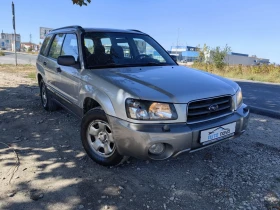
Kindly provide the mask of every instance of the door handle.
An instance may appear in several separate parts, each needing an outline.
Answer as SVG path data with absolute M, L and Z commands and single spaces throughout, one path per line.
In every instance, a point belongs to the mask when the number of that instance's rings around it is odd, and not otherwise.
M 46 62 L 42 62 L 44 63 L 42 64 L 46 66 L 48 64 Z
M 60 67 L 57 67 L 56 69 L 59 74 L 61 71 L 62 71 Z

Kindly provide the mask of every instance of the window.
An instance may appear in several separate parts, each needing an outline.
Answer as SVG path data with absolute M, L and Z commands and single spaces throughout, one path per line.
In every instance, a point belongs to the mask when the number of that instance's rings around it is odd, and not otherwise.
M 160 62 L 165 62 L 165 59 L 160 55 L 158 51 L 153 48 L 152 46 L 142 39 L 139 39 L 135 38 L 133 39 L 137 47 L 138 51 L 140 55 L 146 55 L 150 57 L 159 61 Z
M 64 42 L 62 47 L 61 54 L 62 55 L 72 55 L 75 59 L 76 63 L 78 61 L 78 57 L 79 55 L 78 51 L 77 38 L 75 34 L 66 34 Z
M 46 53 L 47 47 L 51 39 L 52 35 L 48 35 L 45 39 L 41 47 L 40 54 L 44 56 L 46 56 L 47 52 Z
M 128 42 L 123 42 L 121 43 L 117 43 L 117 45 L 122 47 L 123 48 L 124 56 L 124 57 L 129 58 L 131 58 L 130 48 Z
M 111 42 L 110 38 L 101 38 L 101 42 L 105 49 L 105 52 L 106 54 L 110 54 L 110 50 L 112 45 Z
M 62 45 L 65 35 L 63 34 L 56 34 L 51 46 L 49 53 L 49 57 L 56 59 L 60 56 Z
M 115 67 L 126 66 L 124 67 L 139 66 L 157 66 L 176 65 L 176 64 L 165 50 L 152 39 L 148 36 L 140 34 L 129 33 L 109 32 L 86 32 L 84 35 L 85 52 L 83 56 L 86 64 L 86 68 L 96 68 Z
M 115 44 L 118 46 L 122 47 L 125 59 L 126 58 L 131 58 L 131 54 L 130 47 L 128 41 L 129 40 L 125 37 L 121 37 L 123 38 L 116 37 L 115 40 Z
M 85 46 L 90 53 L 93 54 L 94 52 L 94 44 L 92 39 L 86 38 L 84 39 L 85 45 Z

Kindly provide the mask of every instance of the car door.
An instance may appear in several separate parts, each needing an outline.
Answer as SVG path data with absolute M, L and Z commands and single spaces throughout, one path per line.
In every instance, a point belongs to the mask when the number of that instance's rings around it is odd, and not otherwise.
M 47 75 L 48 81 L 48 88 L 52 91 L 60 94 L 60 91 L 58 86 L 60 79 L 59 69 L 59 65 L 57 63 L 57 58 L 60 56 L 61 52 L 62 45 L 65 37 L 65 34 L 56 34 L 53 39 L 51 44 L 50 49 L 46 58 L 45 59 L 44 64 L 45 68 L 44 68 Z
M 40 52 L 37 58 L 36 66 L 39 72 L 43 75 L 45 75 L 44 80 L 47 85 L 49 81 L 48 80 L 49 76 L 48 73 L 45 69 L 46 58 L 50 43 L 53 35 L 51 34 L 45 38 L 45 39 L 40 50 Z
M 65 37 L 62 48 L 61 53 L 62 57 L 64 55 L 72 56 L 75 58 L 76 64 L 71 66 L 64 66 L 60 65 L 59 68 L 60 80 L 58 84 L 58 87 L 63 95 L 65 96 L 68 101 L 72 103 L 72 105 L 77 105 L 78 103 L 78 97 L 80 86 L 80 65 L 79 56 L 78 43 L 76 34 L 75 34 L 70 33 L 65 35 Z

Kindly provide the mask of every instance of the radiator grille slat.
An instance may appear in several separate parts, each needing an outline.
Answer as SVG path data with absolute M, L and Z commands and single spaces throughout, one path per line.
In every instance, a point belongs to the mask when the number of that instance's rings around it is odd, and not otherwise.
M 219 118 L 217 117 L 223 116 L 232 112 L 231 106 L 232 102 L 231 100 L 232 100 L 231 96 L 223 96 L 225 97 L 214 98 L 197 101 L 191 102 L 189 103 L 188 107 L 187 122 L 190 123 L 194 123 L 204 121 L 206 121 L 213 118 Z M 216 110 L 212 110 L 208 109 L 213 105 L 217 105 L 217 109 Z

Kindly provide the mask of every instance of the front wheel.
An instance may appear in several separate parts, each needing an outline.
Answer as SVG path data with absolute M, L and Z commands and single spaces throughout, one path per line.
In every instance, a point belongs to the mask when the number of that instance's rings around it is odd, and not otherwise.
M 123 162 L 125 157 L 119 154 L 117 150 L 115 142 L 113 137 L 113 133 L 106 116 L 105 112 L 99 108 L 95 108 L 86 113 L 86 114 L 83 118 L 81 128 L 81 138 L 83 146 L 90 158 L 99 164 L 105 166 L 114 166 L 119 164 Z

